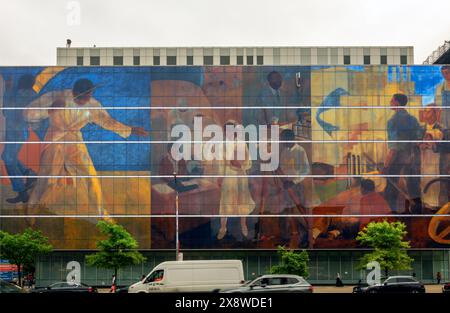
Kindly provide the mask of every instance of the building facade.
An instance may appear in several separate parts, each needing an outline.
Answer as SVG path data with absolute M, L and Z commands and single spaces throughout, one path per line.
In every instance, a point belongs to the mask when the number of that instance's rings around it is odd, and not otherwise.
M 168 65 L 174 66 L 233 65 L 345 65 L 414 64 L 414 54 L 413 47 L 409 46 L 355 47 L 147 47 L 125 48 L 101 47 L 57 48 L 57 65 L 66 66 L 161 66 Z
M 212 258 L 238 258 L 244 261 L 247 279 L 263 273 L 277 260 L 276 250 L 279 245 L 310 251 L 311 282 L 331 283 L 339 272 L 346 283 L 356 282 L 366 274 L 355 266 L 365 249 L 356 242 L 357 233 L 370 221 L 399 220 L 406 224 L 415 262 L 412 270 L 422 281 L 431 281 L 439 270 L 445 279 L 449 278 L 449 253 L 448 148 L 447 137 L 450 76 L 446 66 L 377 65 L 265 66 L 104 66 L 0 67 L 1 135 L 1 210 L 0 229 L 15 233 L 31 226 L 47 235 L 57 251 L 40 259 L 37 270 L 38 286 L 66 278 L 69 261 L 80 262 L 84 281 L 96 285 L 109 284 L 108 271 L 86 267 L 83 256 L 93 251 L 100 235 L 95 224 L 106 217 L 124 226 L 139 242 L 139 248 L 149 257 L 145 264 L 123 270 L 120 274 L 123 284 L 134 282 L 161 260 L 175 259 L 176 217 L 176 199 L 178 195 L 180 245 L 185 259 Z M 247 132 L 243 140 L 227 134 L 227 127 L 242 125 Z M 386 159 L 395 150 L 397 154 L 387 164 Z

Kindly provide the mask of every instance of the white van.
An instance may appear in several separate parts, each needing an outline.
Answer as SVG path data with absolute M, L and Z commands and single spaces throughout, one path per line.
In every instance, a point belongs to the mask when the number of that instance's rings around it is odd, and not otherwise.
M 164 262 L 155 267 L 143 280 L 134 284 L 129 287 L 128 292 L 133 293 L 170 292 L 209 292 L 218 291 L 219 289 L 232 288 L 241 286 L 244 282 L 243 266 L 240 260 L 198 260 L 194 261 L 170 261 Z

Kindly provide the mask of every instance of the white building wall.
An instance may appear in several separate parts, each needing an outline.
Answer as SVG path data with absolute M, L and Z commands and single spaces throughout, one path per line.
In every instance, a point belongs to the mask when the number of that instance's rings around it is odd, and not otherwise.
M 407 64 L 413 64 L 414 58 L 414 54 L 413 47 L 181 47 L 173 48 L 159 47 L 151 48 L 147 47 L 135 48 L 131 47 L 117 48 L 108 47 L 92 48 L 82 47 L 84 48 L 57 48 L 57 65 L 66 66 L 77 66 L 77 56 L 82 56 L 84 66 L 90 65 L 90 52 L 96 49 L 99 49 L 100 65 L 105 66 L 113 66 L 113 51 L 120 52 L 123 57 L 123 65 L 128 66 L 133 66 L 133 58 L 135 51 L 139 51 L 140 65 L 144 66 L 153 65 L 153 56 L 159 53 L 161 66 L 167 65 L 167 51 L 177 57 L 177 65 L 187 65 L 187 50 L 192 51 L 193 59 L 193 65 L 203 65 L 203 56 L 209 54 L 212 50 L 213 61 L 213 65 L 220 65 L 220 61 L 221 51 L 230 56 L 230 65 L 237 65 L 237 56 L 243 56 L 243 64 L 247 66 L 247 56 L 253 56 L 253 65 L 257 65 L 257 57 L 263 55 L 263 65 L 340 65 L 344 64 L 344 55 L 350 55 L 351 59 L 351 64 L 358 65 L 364 64 L 364 57 L 368 52 L 370 56 L 370 64 L 380 64 L 380 57 L 386 54 L 388 64 L 400 64 L 401 56 L 406 54 L 407 58 Z M 173 54 L 173 49 L 177 52 Z M 323 51 L 327 51 L 325 56 Z

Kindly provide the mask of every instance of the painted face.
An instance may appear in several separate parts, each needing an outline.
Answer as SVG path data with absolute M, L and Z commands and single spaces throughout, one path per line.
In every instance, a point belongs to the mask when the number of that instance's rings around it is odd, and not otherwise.
M 443 76 L 446 81 L 450 81 L 450 69 L 444 69 L 441 71 Z
M 390 101 L 390 105 L 391 107 L 395 107 L 399 106 L 399 104 L 395 98 L 393 96 Z M 392 108 L 395 109 L 397 108 Z
M 424 111 L 424 120 L 427 124 L 431 125 L 436 123 L 437 121 L 437 117 L 436 110 L 432 108 L 426 108 Z
M 75 102 L 79 105 L 83 105 L 87 104 L 90 100 L 92 96 L 92 92 L 88 92 L 88 93 L 82 95 L 75 98 Z
M 281 74 L 277 73 L 275 73 L 271 75 L 269 79 L 269 84 L 273 89 L 277 90 L 281 87 L 283 80 Z

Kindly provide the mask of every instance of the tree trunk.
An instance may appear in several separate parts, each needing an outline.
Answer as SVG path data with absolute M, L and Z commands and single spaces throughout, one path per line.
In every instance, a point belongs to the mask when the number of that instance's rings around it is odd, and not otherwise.
M 388 275 L 388 268 L 385 268 L 385 276 L 387 279 Z
M 16 264 L 17 268 L 18 286 L 19 285 L 21 287 L 23 287 L 22 283 L 21 274 L 21 266 L 20 264 Z

